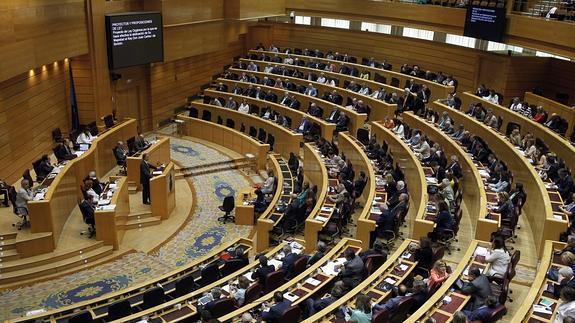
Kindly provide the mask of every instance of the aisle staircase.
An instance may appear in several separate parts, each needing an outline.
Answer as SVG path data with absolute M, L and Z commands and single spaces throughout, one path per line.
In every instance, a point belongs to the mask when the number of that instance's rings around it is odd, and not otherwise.
M 252 168 L 253 164 L 253 159 L 243 157 L 241 158 L 237 158 L 230 160 L 223 161 L 207 164 L 189 167 L 184 167 L 179 169 L 177 174 L 176 179 L 184 177 L 203 175 L 207 174 L 220 172 L 232 169 L 247 169 Z

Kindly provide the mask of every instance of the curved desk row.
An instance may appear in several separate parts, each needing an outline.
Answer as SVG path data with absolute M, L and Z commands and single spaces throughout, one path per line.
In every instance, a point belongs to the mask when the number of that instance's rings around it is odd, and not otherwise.
M 440 146 L 447 156 L 453 155 L 457 156 L 463 172 L 463 179 L 459 182 L 459 186 L 463 191 L 463 202 L 465 203 L 467 212 L 473 226 L 475 226 L 475 238 L 481 240 L 489 241 L 492 232 L 497 231 L 500 222 L 486 218 L 487 212 L 487 197 L 484 184 L 477 168 L 472 160 L 469 156 L 453 139 L 446 135 L 439 129 L 433 125 L 416 116 L 411 112 L 407 112 L 403 114 L 403 121 L 410 126 L 411 129 L 418 129 L 429 138 Z
M 372 134 L 376 135 L 378 140 L 382 140 L 388 143 L 390 151 L 393 154 L 395 162 L 399 164 L 403 169 L 410 198 L 408 218 L 413 220 L 413 224 L 411 238 L 418 239 L 433 230 L 434 223 L 425 219 L 426 207 L 429 198 L 427 192 L 427 185 L 424 171 L 421 164 L 412 151 L 403 140 L 392 131 L 386 128 L 380 123 L 376 122 L 372 122 Z
M 547 111 L 550 115 L 554 113 L 560 116 L 565 119 L 568 123 L 568 127 L 566 133 L 568 139 L 573 133 L 575 125 L 575 110 L 573 108 L 555 101 L 533 93 L 531 92 L 525 92 L 524 96 L 524 100 L 530 104 L 538 106 L 542 106 L 545 111 Z
M 354 250 L 357 254 L 362 250 L 360 241 L 347 238 L 344 238 L 316 263 L 308 268 L 303 272 L 293 279 L 253 302 L 220 318 L 219 322 L 243 322 L 241 319 L 241 314 L 262 309 L 262 303 L 267 302 L 271 305 L 275 291 L 280 291 L 292 299 L 292 306 L 296 306 L 325 289 L 336 278 L 337 274 L 330 269 L 336 263 L 341 264 L 346 250 L 350 249 Z
M 336 206 L 331 206 L 331 212 L 325 212 L 322 210 L 326 201 L 329 201 L 328 194 L 329 187 L 334 187 L 334 179 L 329 179 L 327 169 L 324 160 L 318 151 L 311 144 L 306 143 L 303 150 L 304 152 L 303 164 L 304 174 L 310 182 L 310 187 L 317 184 L 318 190 L 316 204 L 305 222 L 305 227 L 304 234 L 305 238 L 306 250 L 314 250 L 317 244 L 319 232 L 325 227 L 333 213 L 333 208 Z M 328 219 L 323 222 L 315 218 L 319 216 Z
M 290 204 L 294 188 L 294 177 L 285 160 L 280 157 L 270 155 L 270 161 L 275 174 L 277 187 L 273 197 L 268 207 L 265 212 L 261 214 L 257 220 L 256 227 L 257 237 L 256 252 L 261 252 L 265 250 L 269 247 L 270 237 L 270 233 L 281 220 L 284 214 L 281 210 L 286 206 Z
M 65 321 L 80 310 L 88 310 L 92 313 L 94 317 L 107 313 L 109 304 L 110 305 L 119 299 L 133 299 L 135 304 L 137 299 L 141 299 L 144 292 L 156 287 L 158 283 L 162 285 L 166 293 L 169 294 L 175 290 L 175 283 L 184 276 L 191 275 L 195 278 L 200 277 L 202 268 L 208 264 L 218 260 L 222 255 L 226 254 L 228 249 L 234 249 L 238 247 L 244 248 L 246 255 L 252 248 L 252 241 L 244 238 L 238 238 L 228 243 L 224 243 L 207 254 L 199 258 L 193 262 L 171 271 L 165 274 L 145 281 L 124 289 L 101 296 L 97 298 L 70 305 L 36 315 L 8 321 L 11 322 L 27 322 L 31 320 L 54 321 Z
M 522 304 L 517 311 L 512 320 L 514 322 L 553 322 L 558 304 L 558 298 L 548 291 L 548 286 L 558 283 L 547 278 L 547 272 L 552 267 L 564 267 L 559 255 L 555 255 L 555 251 L 560 250 L 565 247 L 565 243 L 558 242 L 547 240 L 545 244 L 535 278 L 528 293 L 525 297 Z M 533 307 L 536 305 L 543 305 L 542 308 Z
M 286 76 L 270 73 L 254 72 L 242 70 L 248 74 L 264 75 L 274 79 L 278 78 L 283 80 L 287 79 L 299 85 L 307 86 L 307 82 L 313 84 L 318 91 L 318 97 L 321 97 L 320 93 L 329 93 L 336 89 L 343 98 L 343 105 L 355 98 L 364 101 L 365 104 L 371 107 L 371 113 L 370 118 L 373 120 L 380 120 L 387 116 L 392 116 L 396 108 L 396 104 L 391 104 L 384 101 L 376 99 L 368 95 L 364 95 L 345 88 L 344 85 L 347 82 L 354 82 L 359 85 L 364 84 L 370 87 L 372 91 L 384 88 L 388 94 L 395 92 L 399 95 L 404 94 L 404 89 L 402 89 L 384 84 L 351 76 L 344 74 L 325 72 L 325 75 L 337 79 L 339 84 L 334 87 L 329 85 L 305 79 L 290 76 Z M 307 73 L 316 73 L 321 71 L 313 69 L 278 63 L 273 65 L 303 70 Z M 259 68 L 262 72 L 267 63 L 260 61 L 254 62 Z M 244 63 L 249 60 L 241 59 Z M 239 71 L 235 69 L 230 69 L 230 71 Z
M 325 112 L 325 107 L 337 107 L 340 111 L 345 113 L 350 118 L 350 129 L 355 133 L 357 129 L 362 128 L 367 118 L 367 114 L 363 113 L 359 113 L 340 105 L 336 105 L 328 101 L 305 95 L 295 91 L 287 91 L 296 97 L 300 103 L 300 109 L 305 109 L 301 107 L 307 107 L 312 103 L 316 103 L 319 107 L 323 107 Z M 228 88 L 232 88 L 236 83 L 244 88 L 251 84 L 255 86 L 259 86 L 265 91 L 274 93 L 278 97 L 278 101 L 282 98 L 286 91 L 285 89 L 266 86 L 258 83 L 250 83 L 220 78 L 215 81 L 228 85 Z M 243 70 L 235 70 L 240 72 Z M 265 73 L 262 73 L 265 77 Z M 293 79 L 294 81 L 299 79 Z M 306 112 L 307 108 L 305 108 Z
M 465 92 L 462 96 L 462 100 L 463 106 L 468 106 L 473 103 L 481 102 L 483 106 L 492 109 L 495 116 L 502 118 L 503 122 L 501 127 L 501 131 L 506 132 L 507 127 L 510 122 L 520 125 L 520 131 L 523 135 L 527 132 L 533 134 L 535 138 L 541 139 L 549 148 L 553 152 L 560 158 L 564 160 L 567 167 L 575 171 L 575 147 L 567 140 L 543 125 L 536 122 L 528 118 L 505 107 L 493 103 L 482 98 L 476 96 L 469 92 Z M 570 114 L 571 119 L 575 118 L 575 111 Z M 568 120 L 571 128 L 573 120 Z M 564 111 L 563 115 L 567 114 Z
M 338 310 L 341 306 L 346 305 L 353 309 L 355 301 L 353 301 L 358 294 L 363 293 L 369 296 L 373 302 L 379 303 L 389 297 L 392 291 L 388 290 L 384 290 L 382 286 L 384 282 L 397 286 L 401 284 L 411 276 L 411 272 L 416 268 L 417 264 L 413 257 L 408 251 L 408 246 L 416 240 L 406 239 L 393 254 L 389 255 L 387 261 L 358 285 L 350 291 L 322 310 L 316 313 L 305 321 L 308 322 L 333 322 L 335 318 L 333 312 Z
M 336 60 L 332 60 L 323 58 L 318 58 L 301 55 L 290 54 L 291 57 L 300 59 L 307 61 L 311 59 L 328 64 L 334 64 L 338 70 L 343 64 L 357 68 L 360 72 L 363 70 L 370 71 L 370 80 L 375 80 L 377 75 L 384 80 L 385 84 L 388 78 L 391 84 L 393 78 L 398 79 L 399 86 L 405 84 L 408 80 L 413 79 L 419 84 L 425 84 L 435 95 L 435 97 L 444 98 L 448 96 L 446 95 L 455 91 L 454 87 L 444 85 L 421 78 L 408 75 L 393 71 L 386 70 L 355 63 L 344 62 Z M 258 55 L 263 53 L 268 56 L 273 57 L 277 53 L 259 50 L 250 50 L 249 53 Z M 287 57 L 287 54 L 278 53 L 277 55 L 283 58 Z
M 229 297 L 229 283 L 237 280 L 240 276 L 244 276 L 250 280 L 250 285 L 255 281 L 251 279 L 251 274 L 260 263 L 252 260 L 249 264 L 234 272 L 213 282 L 196 289 L 191 292 L 181 296 L 176 297 L 159 305 L 146 309 L 136 309 L 132 307 L 133 314 L 120 319 L 111 321 L 116 323 L 125 322 L 140 322 L 142 317 L 147 316 L 150 318 L 160 317 L 165 321 L 177 321 L 196 317 L 199 313 L 197 309 L 199 299 L 213 288 L 218 287 L 222 290 L 222 296 Z M 289 242 L 283 242 L 265 254 L 270 260 L 283 256 L 282 247 Z M 277 263 L 269 263 L 273 264 L 278 270 Z M 101 317 L 105 319 L 105 314 Z
M 335 124 L 330 123 L 322 119 L 310 115 L 302 111 L 292 109 L 280 104 L 268 101 L 258 99 L 247 96 L 225 92 L 221 92 L 214 89 L 206 89 L 203 94 L 213 97 L 219 97 L 228 100 L 231 96 L 239 105 L 244 98 L 248 104 L 257 106 L 261 108 L 268 106 L 282 115 L 291 118 L 292 122 L 291 129 L 296 130 L 300 123 L 303 117 L 305 117 L 314 123 L 316 123 L 320 126 L 321 132 L 321 136 L 330 142 L 333 136 L 333 132 L 335 128 Z
M 112 150 L 116 145 L 118 141 L 125 141 L 129 138 L 138 135 L 136 130 L 137 124 L 135 119 L 127 119 L 101 134 L 95 139 L 89 149 L 80 156 L 68 162 L 61 170 L 48 187 L 43 200 L 32 201 L 28 203 L 31 233 L 51 232 L 53 241 L 51 244 L 45 243 L 40 253 L 52 251 L 56 246 L 65 223 L 72 211 L 82 199 L 80 188 L 84 179 L 90 171 L 95 170 L 99 176 L 105 175 L 116 166 L 116 161 Z
M 420 322 L 429 317 L 433 318 L 438 322 L 448 322 L 455 312 L 462 310 L 471 297 L 452 290 L 452 287 L 459 278 L 467 279 L 467 272 L 471 266 L 478 267 L 484 272 L 489 268 L 483 256 L 478 255 L 478 248 L 485 248 L 491 245 L 487 242 L 472 240 L 465 254 L 461 257 L 458 265 L 452 272 L 450 276 L 432 296 L 426 301 L 424 305 L 411 315 L 405 322 Z M 446 296 L 451 297 L 451 302 L 447 303 L 443 302 Z
M 471 117 L 459 111 L 450 108 L 436 101 L 433 104 L 432 109 L 441 115 L 446 111 L 456 124 L 463 124 L 465 129 L 489 143 L 489 147 L 493 153 L 499 157 L 508 167 L 513 173 L 514 181 L 523 183 L 528 199 L 523 208 L 523 213 L 527 218 L 533 231 L 535 244 L 538 252 L 542 250 L 544 241 L 548 239 L 556 240 L 559 238 L 559 234 L 567 229 L 568 223 L 566 218 L 559 220 L 554 217 L 550 198 L 546 190 L 543 182 L 533 167 L 505 137 Z M 543 230 L 539 230 L 535 228 L 543 228 Z
M 351 160 L 357 176 L 361 170 L 366 174 L 367 183 L 363 190 L 362 195 L 355 200 L 360 202 L 363 207 L 358 217 L 357 224 L 356 239 L 360 240 L 364 249 L 369 249 L 371 242 L 371 233 L 375 231 L 376 227 L 375 221 L 370 218 L 372 205 L 375 201 L 384 202 L 386 195 L 385 193 L 376 193 L 376 174 L 375 167 L 372 162 L 367 156 L 361 143 L 354 137 L 345 132 L 339 134 L 338 139 L 338 145 L 339 151 L 344 153 L 347 158 Z M 378 197 L 376 200 L 376 194 Z

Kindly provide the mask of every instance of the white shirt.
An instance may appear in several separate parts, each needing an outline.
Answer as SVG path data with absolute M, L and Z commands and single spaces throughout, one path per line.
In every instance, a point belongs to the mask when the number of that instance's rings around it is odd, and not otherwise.
M 248 114 L 250 109 L 249 104 L 245 103 L 242 103 L 239 108 L 238 110 L 239 112 Z
M 511 110 L 516 112 L 520 112 L 522 108 L 522 104 L 520 103 L 515 104 L 515 103 L 511 105 Z
M 265 181 L 261 189 L 261 191 L 265 194 L 271 193 L 273 189 L 273 186 L 275 181 L 275 177 L 271 176 L 269 176 Z
M 487 262 L 492 264 L 487 274 L 488 276 L 492 276 L 496 274 L 499 277 L 503 277 L 503 276 L 507 269 L 507 267 L 510 261 L 510 256 L 507 252 L 502 249 L 495 249 L 490 252 L 485 258 Z
M 360 89 L 359 94 L 366 95 L 370 94 L 369 93 L 369 88 L 365 87 L 364 87 Z
M 91 144 L 94 139 L 94 135 L 93 137 L 90 133 L 87 134 L 83 132 L 77 137 L 77 138 L 76 142 L 79 144 Z
M 404 127 L 401 123 L 400 125 L 396 126 L 394 130 L 395 133 L 401 137 L 405 136 L 404 135 Z
M 557 306 L 555 319 L 553 323 L 562 323 L 565 318 L 571 316 L 571 317 L 575 316 L 575 301 L 572 301 L 567 303 L 563 303 Z
M 91 188 L 86 192 L 91 199 L 93 204 L 97 204 L 99 200 L 99 197 L 97 193 Z
M 322 83 L 322 84 L 326 82 L 326 78 L 323 76 L 319 76 L 321 77 L 318 77 L 317 81 L 318 83 Z

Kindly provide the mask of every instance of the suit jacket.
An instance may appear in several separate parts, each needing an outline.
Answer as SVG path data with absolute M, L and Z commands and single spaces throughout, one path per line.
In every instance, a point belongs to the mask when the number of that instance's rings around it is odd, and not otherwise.
M 489 322 L 493 311 L 492 309 L 485 305 L 484 305 L 472 311 L 464 311 L 469 321 L 474 321 Z
M 311 122 L 308 120 L 302 120 L 299 127 L 296 130 L 296 132 L 300 133 L 305 134 L 310 130 L 311 126 Z
M 147 145 L 146 141 L 142 138 L 138 136 L 135 139 L 134 143 L 136 150 L 141 151 L 145 149 Z
M 332 111 L 327 119 L 328 123 L 329 122 L 335 123 L 339 118 L 340 112 L 339 110 L 335 110 L 333 111 Z
M 115 147 L 114 148 L 114 154 L 117 161 L 121 163 L 125 163 L 127 154 L 125 150 L 121 148 Z
M 318 251 L 307 260 L 307 266 L 310 266 L 314 264 L 322 258 L 325 254 L 322 252 L 320 252 Z
M 143 160 L 142 159 L 140 166 L 140 183 L 143 184 L 149 183 L 150 178 L 151 180 L 152 174 L 152 169 L 156 169 L 156 167 Z
M 282 259 L 282 267 L 281 267 L 285 272 L 285 277 L 288 278 L 292 278 L 294 267 L 295 262 L 299 257 L 296 253 L 291 253 L 287 255 Z
M 355 256 L 352 260 L 346 262 L 343 269 L 338 276 L 342 278 L 346 278 L 350 280 L 351 286 L 354 286 L 361 282 L 363 275 L 363 270 L 364 266 L 363 262 L 359 256 Z
M 272 306 L 268 312 L 263 312 L 262 315 L 262 319 L 266 321 L 267 322 L 279 322 L 278 319 L 280 319 L 284 311 L 286 311 L 291 305 L 291 301 L 287 300 L 285 300 Z
M 268 274 L 271 273 L 275 271 L 275 267 L 273 265 L 269 265 L 265 267 L 260 267 L 254 272 L 252 274 L 251 278 L 255 280 L 256 279 L 261 283 L 259 284 L 265 285 L 265 279 Z
M 300 104 L 300 102 L 296 99 L 295 99 L 289 103 L 288 107 L 296 110 L 299 110 Z
M 476 278 L 472 281 L 464 284 L 462 288 L 462 292 L 467 295 L 471 295 L 471 309 L 473 310 L 477 309 L 484 304 L 488 296 L 491 295 L 491 289 L 490 284 L 488 278 L 482 274 Z
M 76 155 L 74 155 L 69 147 L 62 143 L 56 147 L 54 153 L 58 160 L 68 160 L 72 159 L 76 157 Z
M 43 178 L 47 176 L 53 169 L 54 167 L 50 165 L 46 162 L 42 161 L 39 165 L 38 168 L 38 172 L 36 175 L 39 177 Z

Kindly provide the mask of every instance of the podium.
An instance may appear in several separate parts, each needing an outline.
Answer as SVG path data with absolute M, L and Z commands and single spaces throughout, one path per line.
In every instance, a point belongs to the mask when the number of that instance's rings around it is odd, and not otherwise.
M 155 175 L 150 181 L 150 193 L 152 216 L 160 217 L 163 220 L 167 219 L 175 206 L 175 177 L 174 164 L 170 161 L 159 175 Z
M 164 137 L 160 138 L 146 149 L 131 156 L 127 157 L 126 161 L 128 182 L 132 189 L 135 185 L 137 191 L 141 189 L 140 178 L 140 167 L 143 153 L 148 154 L 150 163 L 156 165 L 165 164 L 170 161 L 170 137 Z
M 244 189 L 239 192 L 236 197 L 235 216 L 235 224 L 240 225 L 254 225 L 254 205 L 246 203 L 254 198 L 255 198 L 254 189 L 249 187 L 248 189 Z
M 96 240 L 103 241 L 105 245 L 112 245 L 114 250 L 118 250 L 125 232 L 122 226 L 127 220 L 130 210 L 128 187 L 128 182 L 126 177 L 110 178 L 116 187 L 114 192 L 110 201 L 109 207 L 102 207 L 95 211 Z

